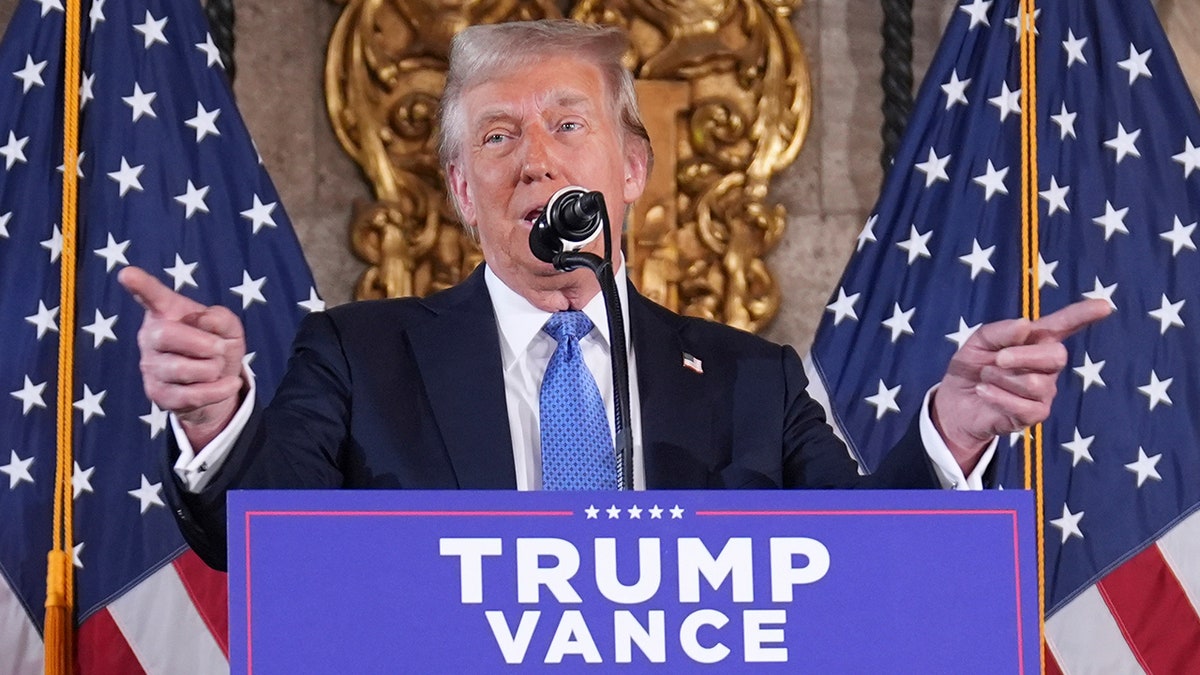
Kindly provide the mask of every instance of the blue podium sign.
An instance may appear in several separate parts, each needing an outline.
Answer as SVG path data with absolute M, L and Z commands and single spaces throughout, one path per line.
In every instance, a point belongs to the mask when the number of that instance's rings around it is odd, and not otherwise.
M 555 671 L 897 673 L 1037 673 L 1039 653 L 1032 498 L 1025 492 L 828 491 L 568 493 L 381 491 L 246 491 L 229 495 L 231 664 L 235 673 L 346 673 Z

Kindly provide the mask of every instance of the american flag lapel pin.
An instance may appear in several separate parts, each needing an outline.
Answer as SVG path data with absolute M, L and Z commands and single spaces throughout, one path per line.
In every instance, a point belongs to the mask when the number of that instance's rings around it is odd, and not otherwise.
M 682 365 L 687 368 L 699 374 L 703 374 L 702 360 L 686 352 L 682 353 Z

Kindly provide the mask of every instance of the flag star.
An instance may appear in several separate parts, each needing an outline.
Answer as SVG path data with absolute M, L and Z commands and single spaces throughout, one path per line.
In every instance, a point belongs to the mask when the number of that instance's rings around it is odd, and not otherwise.
M 1078 429 L 1075 427 L 1073 440 L 1062 444 L 1062 448 L 1072 454 L 1072 467 L 1076 466 L 1082 461 L 1086 461 L 1090 463 L 1095 463 L 1090 451 L 1090 447 L 1096 436 L 1082 437 Z
M 245 354 L 242 359 L 242 364 L 245 369 L 251 370 L 251 365 L 255 358 L 257 353 L 253 351 L 250 351 Z
M 190 218 L 198 211 L 205 213 L 209 213 L 209 209 L 205 202 L 205 198 L 209 190 L 208 186 L 198 187 L 194 186 L 191 180 L 187 180 L 187 188 L 185 193 L 174 197 L 175 201 L 185 206 L 186 211 L 185 218 Z
M 267 226 L 274 228 L 278 226 L 273 218 L 272 214 L 278 204 L 275 202 L 264 204 L 256 193 L 253 197 L 253 206 L 249 209 L 240 212 L 240 215 L 252 222 L 252 233 L 257 234 L 262 227 Z
M 308 300 L 297 302 L 297 305 L 309 312 L 322 311 L 325 309 L 325 302 L 318 296 L 314 287 L 310 287 L 310 290 Z
M 892 316 L 881 323 L 891 330 L 891 340 L 894 344 L 901 335 L 912 335 L 914 331 L 911 324 L 911 321 L 915 313 L 915 307 L 906 311 L 902 310 L 899 303 L 894 303 L 894 310 Z
M 985 249 L 981 247 L 977 239 L 974 239 L 972 245 L 972 253 L 958 257 L 958 259 L 965 264 L 970 266 L 971 270 L 971 279 L 974 280 L 981 271 L 986 271 L 993 274 L 995 270 L 989 259 L 995 251 L 996 247 L 992 246 Z
M 246 309 L 256 302 L 266 303 L 266 300 L 261 291 L 262 287 L 266 280 L 265 276 L 258 279 L 252 279 L 246 270 L 244 271 L 242 283 L 238 285 L 231 287 L 230 291 L 242 298 L 242 308 Z
M 1083 365 L 1073 368 L 1073 372 L 1080 376 L 1082 380 L 1082 389 L 1085 393 L 1093 384 L 1106 388 L 1106 383 L 1102 378 L 1100 372 L 1106 364 L 1104 360 L 1093 362 L 1089 353 L 1085 352 Z
M 223 65 L 220 59 L 219 51 L 212 39 L 211 34 L 206 33 L 205 38 L 205 42 L 201 43 L 196 43 L 195 47 L 206 55 L 206 65 L 210 68 L 215 65 Z
M 94 348 L 98 348 L 107 340 L 116 341 L 117 339 L 113 331 L 113 326 L 119 315 L 115 314 L 107 318 L 103 316 L 98 308 L 94 312 L 94 319 L 93 323 L 82 327 L 82 330 L 93 335 L 93 343 Z
M 973 179 L 975 183 L 985 188 L 986 192 L 985 201 L 989 201 L 998 192 L 1005 195 L 1009 195 L 1009 191 L 1004 182 L 1009 171 L 1008 167 L 997 170 L 994 166 L 992 161 L 988 160 L 986 173 Z
M 90 26 L 90 30 L 94 32 L 98 24 L 106 20 L 106 18 L 103 13 L 103 7 L 106 0 L 93 0 L 89 12 Z
M 19 140 L 11 130 L 8 135 L 8 139 L 5 145 L 0 147 L 0 155 L 5 156 L 5 168 L 10 169 L 17 163 L 26 163 L 27 159 L 24 153 L 24 148 L 29 140 L 28 136 L 20 139 Z
M 635 505 L 627 509 L 630 519 L 640 519 L 643 509 Z
M 172 277 L 174 290 L 178 291 L 185 286 L 199 287 L 193 276 L 199 262 L 185 263 L 179 254 L 175 254 L 174 266 L 163 269 L 167 274 Z
M 875 416 L 877 421 L 890 411 L 895 412 L 901 412 L 896 400 L 902 385 L 898 385 L 892 388 L 888 388 L 885 384 L 883 380 L 879 380 L 877 393 L 871 396 L 865 397 L 865 401 L 876 408 Z
M 1195 222 L 1185 227 L 1177 215 L 1174 219 L 1173 228 L 1169 231 L 1160 233 L 1160 238 L 1172 243 L 1172 254 L 1174 258 L 1182 249 L 1196 250 L 1196 246 L 1192 238 L 1194 232 L 1197 226 Z M 3 222 L 0 222 L 0 231 L 3 231 Z
M 59 312 L 59 307 L 47 308 L 42 300 L 38 300 L 38 311 L 33 315 L 25 317 L 26 321 L 34 325 L 37 329 L 37 339 L 39 340 L 49 331 L 58 332 L 58 327 L 54 320 Z
M 151 440 L 155 439 L 159 433 L 163 431 L 168 425 L 168 412 L 161 409 L 152 401 L 150 412 L 145 415 L 139 416 L 139 420 L 148 425 Z
M 990 22 L 988 18 L 987 14 L 993 4 L 993 0 L 972 0 L 971 5 L 960 5 L 959 10 L 969 15 L 971 22 L 968 30 L 974 29 L 979 24 L 990 26 Z
M 129 246 L 132 240 L 126 240 L 122 242 L 117 242 L 114 238 L 111 233 L 107 233 L 107 242 L 105 246 L 94 251 L 96 255 L 106 260 L 106 271 L 110 272 L 117 264 L 128 265 L 129 263 L 125 255 L 125 251 Z
M 63 12 L 64 10 L 60 0 L 33 0 L 41 5 L 41 16 L 44 17 L 52 10 Z
M 915 168 L 919 171 L 925 174 L 925 188 L 930 187 L 939 181 L 948 182 L 949 178 L 946 169 L 951 158 L 950 154 L 939 158 L 932 146 L 929 150 L 927 161 L 915 164 Z
M 0 471 L 9 476 L 10 490 L 15 488 L 23 481 L 35 483 L 29 469 L 34 460 L 34 456 L 31 455 L 28 459 L 21 459 L 14 450 L 10 450 L 10 462 L 4 465 L 0 465 Z
M 8 224 L 10 221 L 12 216 L 12 212 L 9 212 L 0 214 L 0 238 L 9 238 L 10 236 L 8 229 Z
M 200 142 L 209 135 L 220 136 L 220 133 L 216 126 L 216 121 L 221 111 L 218 107 L 210 111 L 205 109 L 201 102 L 197 102 L 197 111 L 194 117 L 185 120 L 185 125 L 194 129 L 196 133 L 196 143 Z
M 1012 432 L 1008 436 L 1009 446 L 1012 448 L 1016 448 L 1023 439 L 1027 430 L 1029 429 L 1022 429 Z
M 1144 52 L 1138 52 L 1133 44 L 1130 44 L 1129 51 L 1129 58 L 1118 62 L 1118 67 L 1129 72 L 1129 84 L 1133 85 L 1139 77 L 1144 76 L 1151 79 L 1153 76 L 1147 64 L 1148 60 L 1152 53 L 1153 49 L 1148 49 Z
M 964 80 L 960 80 L 956 69 L 952 73 L 951 79 L 940 87 L 947 97 L 945 109 L 949 110 L 957 104 L 970 105 L 965 93 L 966 89 L 970 84 L 972 80 L 969 78 Z
M 1054 273 L 1059 263 L 1056 261 L 1045 262 L 1040 252 L 1038 255 L 1038 286 L 1039 290 L 1048 285 L 1057 289 L 1058 283 L 1054 276 Z
M 140 182 L 140 175 L 144 169 L 144 165 L 130 166 L 125 157 L 121 156 L 121 166 L 119 170 L 107 173 L 107 176 L 118 183 L 119 191 L 119 196 L 123 197 L 131 189 L 139 191 L 143 191 L 143 187 Z
M 1125 468 L 1137 475 L 1137 487 L 1140 488 L 1148 478 L 1160 481 L 1162 480 L 1161 476 L 1158 472 L 1156 466 L 1162 457 L 1162 453 L 1152 456 L 1147 456 L 1143 448 L 1139 446 L 1137 459 L 1133 462 L 1124 465 Z
M 1159 403 L 1164 403 L 1168 405 L 1172 405 L 1172 401 L 1167 392 L 1168 388 L 1173 383 L 1173 378 L 1168 378 L 1160 381 L 1155 371 L 1152 370 L 1150 383 L 1137 388 L 1139 392 L 1148 397 L 1148 409 L 1152 411 Z
M 866 244 L 878 241 L 873 230 L 878 221 L 879 216 L 874 214 L 869 217 L 857 238 L 857 243 L 856 250 L 861 251 Z
M 84 174 L 82 166 L 86 155 L 86 151 L 82 151 L 78 154 L 76 166 L 76 174 L 79 178 L 83 178 Z M 58 173 L 65 173 L 65 164 L 60 164 L 57 168 Z
M 1020 105 L 1021 89 L 1010 90 L 1006 82 L 1002 82 L 1002 88 L 1000 94 L 987 100 L 990 104 L 999 109 L 1000 113 L 1000 121 L 1004 122 L 1011 113 L 1021 114 L 1021 109 Z
M 1129 211 L 1128 207 L 1119 210 L 1115 209 L 1110 202 L 1106 200 L 1106 210 L 1104 215 L 1092 219 L 1094 223 L 1104 228 L 1105 232 L 1105 241 L 1108 241 L 1115 232 L 1120 232 L 1127 235 L 1130 232 L 1124 223 L 1124 219 Z
M 1118 309 L 1112 297 L 1119 284 L 1115 282 L 1108 286 L 1104 286 L 1097 276 L 1095 277 L 1093 290 L 1082 294 L 1084 298 L 1101 299 L 1106 301 L 1114 312 Z
M 1046 190 L 1039 193 L 1042 199 L 1046 200 L 1048 209 L 1047 216 L 1052 215 L 1060 210 L 1070 214 L 1070 209 L 1066 203 L 1066 198 L 1070 190 L 1070 186 L 1059 186 L 1057 182 L 1056 177 L 1052 176 L 1050 187 Z
M 1149 311 L 1148 315 L 1160 322 L 1160 335 L 1165 333 L 1172 326 L 1184 327 L 1184 323 L 1180 316 L 1180 311 L 1185 303 L 1182 299 L 1172 304 L 1164 293 L 1161 298 L 1161 305 L 1159 309 Z
M 1061 105 L 1059 114 L 1049 116 L 1059 127 L 1060 131 L 1060 140 L 1064 140 L 1068 135 L 1076 139 L 1075 122 L 1078 114 L 1073 112 L 1068 112 L 1064 101 Z
M 663 509 L 656 504 L 648 510 L 650 514 L 651 519 L 661 519 Z
M 105 413 L 101 405 L 107 393 L 105 390 L 93 393 L 88 385 L 85 384 L 83 396 L 80 400 L 74 402 L 73 406 L 83 413 L 83 422 L 86 424 L 93 416 L 105 417 Z
M 73 498 L 78 498 L 78 496 L 84 492 L 93 493 L 94 491 L 90 481 L 92 475 L 96 467 L 91 467 L 83 470 L 76 460 L 72 477 Z
M 1189 178 L 1192 172 L 1200 167 L 1200 148 L 1192 144 L 1190 137 L 1185 139 L 1185 149 L 1179 154 L 1173 155 L 1172 159 L 1184 167 L 1184 175 L 1185 179 Z
M 134 490 L 127 491 L 129 495 L 139 500 L 140 504 L 140 512 L 143 514 L 152 506 L 166 507 L 160 495 L 162 483 L 150 483 L 144 474 L 141 474 L 141 486 Z
M 619 519 L 621 510 L 613 504 L 612 506 L 606 510 L 609 519 Z
M 84 74 L 81 81 L 80 90 L 80 109 L 83 109 L 89 101 L 95 98 L 94 91 L 95 74 Z
M 968 339 L 981 327 L 982 323 L 971 326 L 967 324 L 964 318 L 960 317 L 958 330 L 945 336 L 949 341 L 953 342 L 957 345 L 957 349 L 961 349 Z
M 35 86 L 44 87 L 44 81 L 42 75 L 43 70 L 47 67 L 48 61 L 42 61 L 35 63 L 30 55 L 26 55 L 26 60 L 23 68 L 12 73 L 18 79 L 22 81 L 23 93 L 27 93 Z
M 1083 540 L 1084 537 L 1079 525 L 1084 513 L 1082 510 L 1077 513 L 1071 513 L 1066 504 L 1064 503 L 1062 511 L 1064 515 L 1060 518 L 1050 520 L 1051 525 L 1061 530 L 1061 543 L 1065 544 L 1068 539 L 1072 536 L 1076 536 Z
M 907 252 L 908 264 L 911 265 L 920 257 L 928 258 L 932 257 L 928 248 L 928 243 L 932 235 L 932 230 L 925 233 L 919 233 L 915 225 L 910 228 L 910 238 L 897 243 L 897 247 Z
M 131 107 L 132 121 L 136 123 L 142 116 L 146 116 L 157 119 L 157 115 L 153 108 L 153 103 L 157 94 L 154 92 L 144 92 L 141 88 L 139 83 L 135 82 L 133 92 L 130 96 L 122 97 L 122 101 Z
M 1062 46 L 1067 55 L 1067 62 L 1066 67 L 1070 68 L 1074 63 L 1078 62 L 1087 65 L 1087 61 L 1083 51 L 1089 39 L 1086 37 L 1078 38 L 1074 35 L 1073 30 L 1068 30 L 1068 39 L 1062 42 Z
M 33 407 L 46 408 L 46 404 L 43 397 L 43 393 L 47 385 L 46 381 L 35 385 L 28 376 L 24 376 L 24 385 L 21 389 L 11 392 L 11 396 L 22 402 L 22 414 L 26 416 Z
M 847 296 L 843 287 L 838 289 L 838 297 L 836 301 L 826 306 L 826 310 L 834 313 L 834 325 L 837 326 L 844 319 L 848 317 L 853 320 L 858 321 L 858 316 L 854 308 L 854 305 L 860 297 L 860 292 Z
M 1018 10 L 1018 14 L 1005 20 L 1005 24 L 1012 28 L 1016 31 L 1016 41 L 1019 41 L 1023 30 L 1021 23 L 1022 14 Z M 1040 35 L 1040 31 L 1036 28 L 1036 20 L 1040 17 L 1041 9 L 1035 9 L 1033 17 L 1034 21 L 1034 35 Z
M 62 238 L 61 231 L 58 225 L 55 225 L 50 239 L 40 241 L 40 246 L 50 252 L 50 262 L 53 263 L 59 259 L 62 249 Z
M 599 511 L 594 505 L 589 505 L 589 507 L 584 510 L 587 519 L 597 519 Z
M 144 38 L 144 48 L 148 49 L 156 43 L 169 44 L 164 34 L 164 30 L 168 20 L 166 16 L 161 19 L 155 19 L 148 9 L 145 14 L 145 21 L 141 24 L 134 24 L 134 30 L 142 34 Z
M 1119 164 L 1126 156 L 1141 157 L 1140 152 L 1136 146 L 1136 142 L 1141 132 L 1140 128 L 1128 133 L 1120 122 L 1118 126 L 1117 136 L 1104 142 L 1104 146 L 1116 152 L 1116 163 Z
M 75 568 L 83 569 L 83 564 L 81 560 L 81 553 L 85 545 L 85 542 L 78 542 L 73 548 L 72 554 L 73 564 Z
M 680 507 L 677 503 L 674 507 L 668 510 L 671 514 L 672 519 L 682 519 L 684 511 L 684 509 Z

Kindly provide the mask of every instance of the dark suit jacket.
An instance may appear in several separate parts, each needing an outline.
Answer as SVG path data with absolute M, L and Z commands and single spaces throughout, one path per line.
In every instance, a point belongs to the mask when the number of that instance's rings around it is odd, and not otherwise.
M 516 489 L 516 482 L 502 371 L 499 336 L 481 265 L 463 284 L 429 297 L 360 302 L 309 315 L 299 329 L 287 373 L 270 405 L 254 414 L 213 484 L 200 495 L 185 494 L 170 470 L 166 493 L 187 541 L 212 567 L 225 568 L 225 491 L 236 488 Z M 826 424 L 821 407 L 806 394 L 807 381 L 795 350 L 726 326 L 673 314 L 630 289 L 630 332 L 637 360 L 646 484 L 650 489 L 895 487 L 936 488 L 938 484 L 915 425 L 874 474 L 861 478 L 848 452 Z M 684 351 L 702 360 L 703 374 L 682 366 Z M 173 464 L 177 448 L 166 459 Z

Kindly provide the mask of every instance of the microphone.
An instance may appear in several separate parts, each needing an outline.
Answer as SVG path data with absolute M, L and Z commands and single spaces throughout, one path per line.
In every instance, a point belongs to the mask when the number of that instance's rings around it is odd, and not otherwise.
M 535 256 L 544 262 L 553 263 L 556 256 L 565 251 L 577 251 L 593 241 L 600 235 L 606 207 L 603 195 L 598 191 L 590 191 L 577 186 L 567 186 L 552 195 L 542 213 L 535 218 L 530 234 L 530 247 Z

